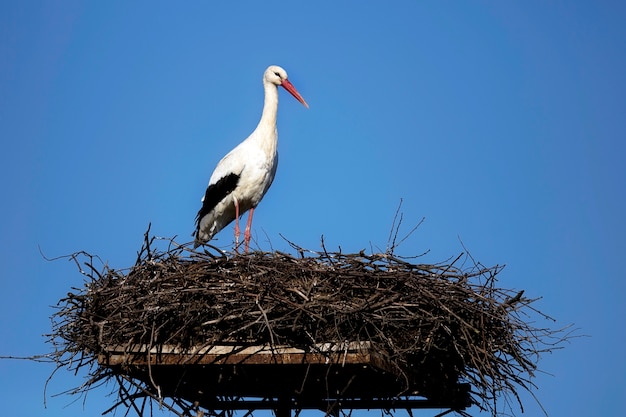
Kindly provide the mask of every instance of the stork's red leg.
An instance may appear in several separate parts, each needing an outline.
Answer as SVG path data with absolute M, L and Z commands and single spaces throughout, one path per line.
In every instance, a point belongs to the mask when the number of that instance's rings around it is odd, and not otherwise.
M 245 251 L 248 252 L 250 239 L 251 237 L 251 227 L 254 210 L 253 206 L 251 209 L 250 207 L 246 228 L 244 233 Z
M 238 251 L 239 243 L 240 230 L 239 225 L 239 204 L 237 198 L 233 196 L 233 197 L 235 208 L 236 215 L 235 216 L 235 227 L 234 231 L 235 235 L 235 249 L 236 253 Z

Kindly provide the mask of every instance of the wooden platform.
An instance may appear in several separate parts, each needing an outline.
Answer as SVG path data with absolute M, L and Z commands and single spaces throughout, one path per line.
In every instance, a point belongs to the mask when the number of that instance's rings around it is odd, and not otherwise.
M 416 382 L 409 381 L 366 342 L 352 342 L 341 344 L 318 344 L 308 351 L 287 346 L 222 345 L 183 350 L 167 346 L 152 347 L 140 346 L 131 347 L 113 346 L 98 357 L 100 364 L 144 382 L 149 386 L 157 385 L 163 397 L 179 397 L 211 410 L 266 409 L 282 410 L 305 409 L 337 410 L 342 409 L 441 408 L 465 409 L 469 404 L 469 384 L 457 384 L 452 391 L 435 398 L 427 396 Z

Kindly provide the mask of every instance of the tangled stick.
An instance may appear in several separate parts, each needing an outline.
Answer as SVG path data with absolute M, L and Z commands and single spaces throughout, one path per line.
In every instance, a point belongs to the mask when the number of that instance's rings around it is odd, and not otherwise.
M 157 383 L 141 384 L 120 376 L 96 360 L 112 346 L 175 346 L 181 350 L 226 344 L 292 346 L 313 352 L 323 343 L 366 342 L 384 357 L 406 381 L 406 386 L 417 386 L 428 395 L 447 392 L 460 381 L 472 384 L 472 403 L 497 414 L 497 398 L 515 398 L 521 408 L 519 390 L 531 390 L 540 355 L 558 348 L 571 336 L 565 329 L 535 327 L 536 318 L 553 320 L 532 307 L 536 299 L 526 298 L 523 292 L 496 287 L 496 277 L 502 270 L 501 266 L 485 267 L 473 261 L 469 269 L 457 266 L 467 256 L 461 255 L 449 263 L 417 264 L 389 253 L 345 253 L 331 251 L 311 252 L 292 244 L 298 256 L 277 251 L 229 254 L 215 250 L 197 251 L 165 239 L 166 249 L 154 250 L 155 238 L 147 233 L 134 266 L 124 271 L 95 264 L 100 259 L 82 252 L 71 256 L 86 277 L 84 288 L 75 288 L 58 305 L 49 339 L 54 347 L 54 357 L 58 368 L 87 369 L 89 380 L 73 392 L 83 392 L 105 381 L 118 381 L 120 402 L 139 411 L 134 401 L 140 398 L 162 399 Z M 175 397 L 174 402 L 182 415 L 190 415 L 195 406 Z

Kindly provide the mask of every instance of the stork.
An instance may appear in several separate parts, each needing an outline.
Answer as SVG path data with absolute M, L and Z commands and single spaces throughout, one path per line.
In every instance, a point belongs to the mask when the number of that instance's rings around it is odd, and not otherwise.
M 278 162 L 277 143 L 278 137 L 277 132 L 278 86 L 282 86 L 307 108 L 310 107 L 288 79 L 286 71 L 278 66 L 270 66 L 265 70 L 263 78 L 264 94 L 264 105 L 261 118 L 255 130 L 242 142 L 220 160 L 212 174 L 202 201 L 202 206 L 197 214 L 194 247 L 207 243 L 218 232 L 235 220 L 235 250 L 238 250 L 240 233 L 239 217 L 249 210 L 248 218 L 244 234 L 245 252 L 249 249 L 251 223 L 255 209 L 270 187 L 274 179 Z

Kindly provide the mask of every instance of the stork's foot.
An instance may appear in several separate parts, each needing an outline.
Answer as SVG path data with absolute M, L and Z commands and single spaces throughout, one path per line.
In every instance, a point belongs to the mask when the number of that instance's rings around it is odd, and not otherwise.
M 236 220 L 234 231 L 234 236 L 235 242 L 234 249 L 236 253 L 238 253 L 239 243 L 240 231 L 238 221 Z
M 249 229 L 246 229 L 244 235 L 244 245 L 245 253 L 248 253 L 249 249 L 249 245 L 251 236 Z
M 248 218 L 244 234 L 245 252 L 247 253 L 249 249 L 249 244 L 251 237 L 251 228 L 252 220 L 255 208 L 251 207 L 249 211 Z

